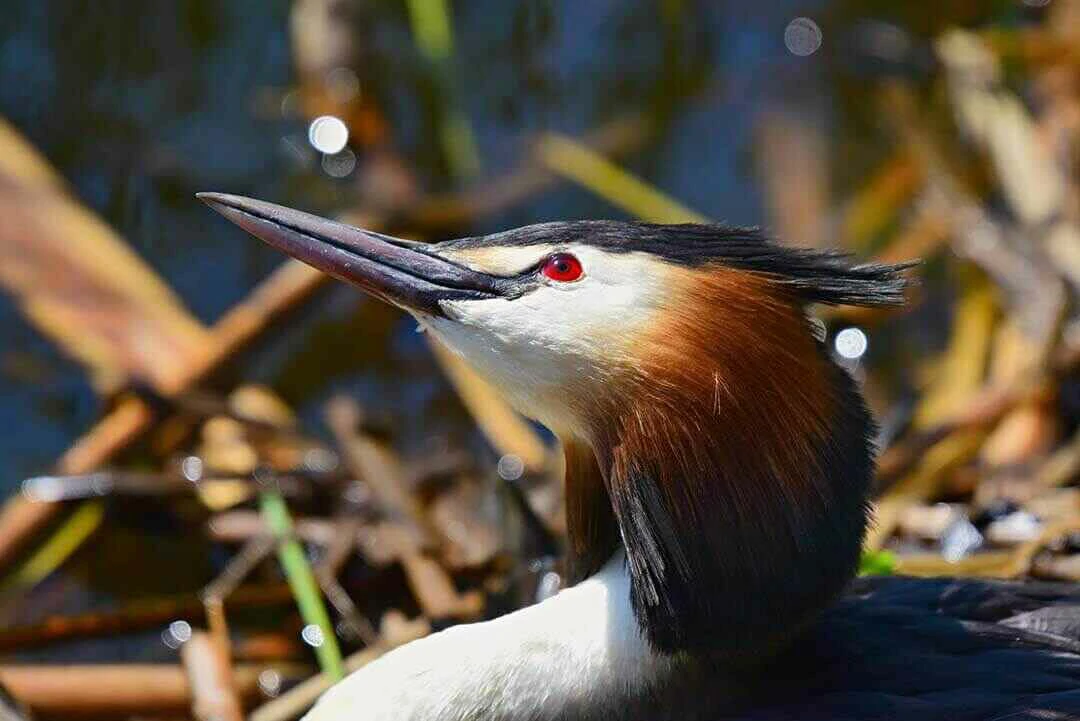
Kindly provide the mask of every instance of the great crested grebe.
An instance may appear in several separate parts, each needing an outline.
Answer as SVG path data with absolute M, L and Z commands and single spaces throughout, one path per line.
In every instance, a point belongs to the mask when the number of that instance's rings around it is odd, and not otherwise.
M 828 609 L 853 578 L 868 517 L 874 424 L 853 379 L 830 359 L 806 314 L 807 303 L 884 305 L 902 302 L 900 267 L 856 264 L 842 254 L 786 248 L 747 230 L 710 225 L 659 225 L 606 221 L 548 223 L 486 236 L 425 245 L 373 233 L 272 204 L 231 195 L 200 194 L 212 208 L 269 244 L 408 312 L 503 393 L 518 410 L 551 428 L 565 448 L 567 515 L 572 574 L 577 584 L 536 605 L 487 622 L 454 627 L 396 650 L 333 687 L 306 717 L 314 721 L 634 719 L 1067 718 L 1080 710 L 1080 592 L 1065 587 L 908 580 L 857 581 L 841 602 Z

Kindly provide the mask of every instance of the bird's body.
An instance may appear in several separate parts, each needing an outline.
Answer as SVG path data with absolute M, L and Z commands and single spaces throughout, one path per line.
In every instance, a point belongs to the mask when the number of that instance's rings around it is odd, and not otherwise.
M 407 310 L 524 412 L 558 434 L 566 456 L 567 528 L 574 586 L 530 608 L 491 621 L 450 629 L 391 653 L 333 688 L 309 715 L 310 721 L 637 719 L 814 718 L 995 718 L 986 709 L 999 704 L 1008 718 L 1042 718 L 1035 710 L 1080 713 L 1080 697 L 1067 690 L 1080 681 L 1077 594 L 1018 587 L 996 597 L 1026 600 L 1017 610 L 999 603 L 998 616 L 985 623 L 960 601 L 993 588 L 898 580 L 862 585 L 830 609 L 853 576 L 867 519 L 875 427 L 854 380 L 832 361 L 804 311 L 808 303 L 887 305 L 902 300 L 901 267 L 853 264 L 845 255 L 785 248 L 747 230 L 705 225 L 667 226 L 599 221 L 548 224 L 424 247 L 249 199 L 215 195 L 204 198 L 227 217 L 273 245 Z M 1040 597 L 1054 619 L 1053 633 L 1024 631 L 1008 611 L 1030 612 Z M 984 677 L 1024 666 L 1012 685 Z M 889 676 L 902 662 L 906 677 Z
M 824 617 L 783 653 L 760 666 L 738 669 L 716 668 L 654 654 L 637 632 L 628 602 L 629 579 L 617 557 L 598 574 L 536 605 L 488 622 L 457 626 L 401 648 L 330 690 L 307 717 L 308 721 L 435 719 L 507 721 L 603 721 L 614 719 L 666 721 L 1036 721 L 1080 719 L 1080 589 L 1064 584 L 882 578 L 859 579 Z

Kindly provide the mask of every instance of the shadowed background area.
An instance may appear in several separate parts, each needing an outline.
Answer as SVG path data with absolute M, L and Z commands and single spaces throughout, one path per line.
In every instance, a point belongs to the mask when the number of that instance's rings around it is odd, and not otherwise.
M 0 680 L 44 716 L 123 715 L 189 708 L 177 647 L 198 655 L 199 626 L 231 641 L 237 694 L 203 691 L 222 705 L 263 703 L 318 667 L 333 677 L 343 648 L 362 653 L 454 621 L 489 616 L 554 592 L 561 582 L 561 456 L 548 432 L 522 420 L 400 313 L 289 261 L 210 212 L 193 197 L 199 190 L 243 194 L 409 238 L 435 241 L 550 220 L 609 218 L 673 222 L 709 219 L 763 228 L 786 242 L 893 262 L 923 258 L 906 310 L 818 309 L 826 344 L 858 381 L 882 423 L 878 518 L 864 557 L 865 572 L 1080 579 L 1080 396 L 1075 293 L 1080 284 L 1080 7 L 1076 0 L 721 2 L 704 1 L 307 0 L 8 2 L 0 13 L 0 487 L 0 651 L 13 661 L 124 663 L 111 678 L 83 676 L 71 698 L 57 701 L 47 676 L 0 670 Z M 178 675 L 147 680 L 159 695 L 95 706 L 79 688 L 131 688 L 149 660 Z M 260 721 L 290 718 L 303 704 L 267 710 Z M 268 528 L 292 541 L 258 547 Z

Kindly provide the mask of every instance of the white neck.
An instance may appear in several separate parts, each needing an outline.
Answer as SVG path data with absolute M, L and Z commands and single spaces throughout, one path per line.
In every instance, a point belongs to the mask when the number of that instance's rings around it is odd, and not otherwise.
M 377 721 L 485 719 L 504 721 L 605 717 L 604 708 L 610 713 L 628 710 L 625 703 L 664 683 L 678 661 L 653 653 L 639 631 L 629 601 L 630 582 L 621 550 L 596 575 L 542 602 L 488 622 L 456 626 L 393 651 L 330 689 L 308 717 L 306 721 Z

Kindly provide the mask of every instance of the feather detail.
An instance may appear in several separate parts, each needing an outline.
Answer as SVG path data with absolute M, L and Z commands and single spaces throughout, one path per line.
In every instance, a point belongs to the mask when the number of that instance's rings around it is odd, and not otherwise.
M 800 302 L 776 293 L 771 279 L 723 267 L 684 268 L 670 303 L 642 343 L 638 360 L 613 385 L 610 401 L 594 413 L 592 437 L 626 551 L 635 612 L 653 646 L 663 652 L 691 651 L 735 661 L 750 660 L 777 650 L 834 598 L 854 572 L 866 523 L 874 425 L 852 379 L 831 361 L 812 334 Z

